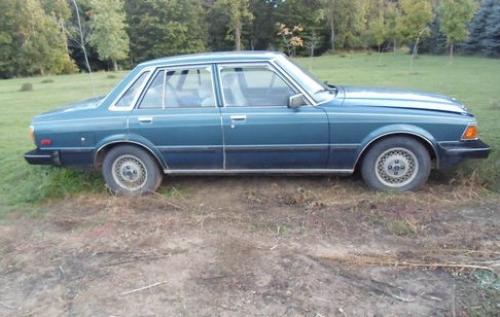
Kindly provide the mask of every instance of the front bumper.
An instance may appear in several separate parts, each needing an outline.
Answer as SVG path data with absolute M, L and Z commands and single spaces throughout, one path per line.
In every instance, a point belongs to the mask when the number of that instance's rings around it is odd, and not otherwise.
M 30 164 L 39 165 L 53 165 L 60 166 L 61 164 L 60 155 L 58 151 L 51 151 L 35 149 L 24 154 L 24 157 L 26 161 Z
M 490 146 L 479 140 L 466 141 L 454 142 L 443 142 L 439 144 L 440 152 L 439 168 L 449 168 L 461 162 L 466 159 L 472 158 L 473 159 L 483 159 L 488 157 L 491 151 Z

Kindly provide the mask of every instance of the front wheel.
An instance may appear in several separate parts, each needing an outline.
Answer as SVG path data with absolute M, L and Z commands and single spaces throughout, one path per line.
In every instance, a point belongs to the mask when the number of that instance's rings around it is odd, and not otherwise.
M 103 176 L 109 189 L 114 193 L 118 194 L 133 195 L 139 195 L 156 191 L 161 183 L 163 175 L 157 163 L 150 154 L 135 146 L 123 145 L 111 149 L 105 156 L 102 167 Z
M 431 167 L 431 159 L 428 150 L 421 143 L 414 139 L 406 137 L 390 137 L 377 143 L 371 148 L 362 161 L 361 172 L 364 181 L 373 189 L 385 191 L 415 191 L 421 188 L 426 182 L 430 173 Z

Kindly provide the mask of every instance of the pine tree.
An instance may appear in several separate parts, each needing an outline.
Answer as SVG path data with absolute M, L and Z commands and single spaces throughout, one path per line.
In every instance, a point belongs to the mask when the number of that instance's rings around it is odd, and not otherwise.
M 481 42 L 482 51 L 486 56 L 495 57 L 500 57 L 500 2 L 497 1 L 492 7 L 490 14 L 486 20 L 485 34 Z
M 464 51 L 471 54 L 480 53 L 484 50 L 483 49 L 482 44 L 487 35 L 486 31 L 488 18 L 493 10 L 493 7 L 498 0 L 483 0 L 471 23 L 469 27 L 469 39 L 464 46 Z

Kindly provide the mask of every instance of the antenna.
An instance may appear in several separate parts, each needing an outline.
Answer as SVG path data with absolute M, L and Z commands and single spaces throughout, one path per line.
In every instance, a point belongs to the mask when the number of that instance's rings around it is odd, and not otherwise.
M 92 89 L 92 93 L 94 96 L 96 95 L 94 83 L 92 79 L 92 72 L 87 53 L 85 46 L 83 34 L 80 17 L 78 5 L 77 6 L 76 0 L 72 0 L 72 2 L 75 8 L 77 18 L 78 28 L 79 28 L 80 42 L 81 48 L 83 52 L 86 65 L 89 75 Z

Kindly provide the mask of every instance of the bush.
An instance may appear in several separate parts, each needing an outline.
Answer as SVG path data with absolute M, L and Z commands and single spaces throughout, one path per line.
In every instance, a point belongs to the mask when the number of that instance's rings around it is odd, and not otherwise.
M 115 79 L 116 77 L 116 75 L 112 74 L 107 75 L 107 78 L 110 79 Z
M 54 80 L 50 78 L 45 78 L 47 79 L 44 79 L 40 82 L 44 84 L 47 83 L 54 83 Z
M 20 89 L 20 91 L 32 91 L 34 88 L 32 83 L 23 83 Z

